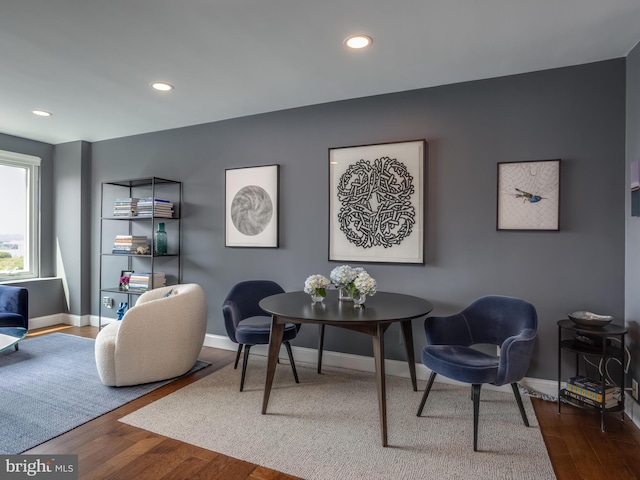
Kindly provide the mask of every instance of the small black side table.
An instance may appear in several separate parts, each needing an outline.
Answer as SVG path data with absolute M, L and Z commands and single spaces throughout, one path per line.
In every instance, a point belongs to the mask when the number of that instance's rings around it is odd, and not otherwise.
M 605 413 L 621 412 L 621 421 L 624 421 L 625 388 L 624 355 L 625 335 L 628 331 L 625 327 L 611 324 L 600 327 L 589 327 L 581 326 L 568 319 L 557 321 L 558 329 L 558 413 L 561 413 L 561 404 L 564 402 L 581 408 L 599 411 L 601 415 L 601 430 L 605 431 L 604 418 Z M 561 387 L 562 379 L 561 369 L 562 351 L 574 353 L 576 366 L 575 375 L 579 374 L 580 369 L 579 356 L 593 356 L 602 360 L 602 364 L 606 364 L 607 360 L 613 358 L 619 360 L 622 366 L 620 380 L 614 382 L 621 390 L 620 398 L 615 406 L 606 409 L 604 403 L 600 407 L 587 404 L 576 399 L 567 394 Z M 588 336 L 593 339 L 597 339 L 601 342 L 593 345 L 575 341 L 575 334 Z M 600 374 L 600 380 L 602 384 L 602 391 L 605 391 L 606 380 L 604 375 Z M 607 342 L 611 339 L 620 341 L 619 347 L 613 342 Z

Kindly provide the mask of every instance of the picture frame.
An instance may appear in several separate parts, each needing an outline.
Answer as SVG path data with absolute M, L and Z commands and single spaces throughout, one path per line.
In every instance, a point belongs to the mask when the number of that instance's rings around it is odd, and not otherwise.
M 225 169 L 225 247 L 279 248 L 279 164 Z
M 425 188 L 427 143 L 424 139 L 399 142 L 329 148 L 329 234 L 328 261 L 404 264 L 424 264 L 425 222 Z
M 129 289 L 129 285 L 128 281 L 123 281 L 124 278 L 130 279 L 131 275 L 135 272 L 126 270 L 122 270 L 120 275 L 119 284 L 118 282 L 119 288 L 119 290 L 124 291 L 130 290 Z
M 535 161 L 499 162 L 497 166 L 497 207 L 496 230 L 525 231 L 560 231 L 560 173 L 561 159 Z

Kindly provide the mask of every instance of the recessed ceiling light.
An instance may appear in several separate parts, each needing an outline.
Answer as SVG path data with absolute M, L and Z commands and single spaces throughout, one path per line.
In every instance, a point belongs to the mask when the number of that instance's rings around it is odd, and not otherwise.
M 167 83 L 163 82 L 153 82 L 151 85 L 152 88 L 159 91 L 163 91 L 164 92 L 173 90 L 174 88 L 173 86 Z
M 353 35 L 344 40 L 345 45 L 350 48 L 355 49 L 362 49 L 367 47 L 372 44 L 372 38 L 366 35 L 359 34 L 357 35 Z
M 32 113 L 35 115 L 44 117 L 48 117 L 52 116 L 52 113 L 46 111 L 40 110 L 32 110 Z

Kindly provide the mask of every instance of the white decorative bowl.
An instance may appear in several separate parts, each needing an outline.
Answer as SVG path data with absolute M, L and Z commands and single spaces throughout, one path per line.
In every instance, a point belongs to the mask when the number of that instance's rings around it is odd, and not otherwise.
M 585 311 L 575 311 L 568 315 L 569 319 L 575 323 L 581 326 L 592 327 L 600 327 L 608 325 L 613 319 L 613 316 L 603 315 L 599 315 L 591 312 Z

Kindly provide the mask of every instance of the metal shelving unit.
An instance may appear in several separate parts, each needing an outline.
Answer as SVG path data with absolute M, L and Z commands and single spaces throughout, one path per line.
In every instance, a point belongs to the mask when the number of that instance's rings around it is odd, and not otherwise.
M 103 298 L 124 298 L 129 307 L 133 306 L 138 297 L 144 290 L 120 290 L 118 271 L 135 271 L 141 269 L 152 276 L 162 268 L 167 277 L 167 285 L 178 284 L 182 282 L 182 264 L 181 255 L 182 233 L 181 220 L 182 194 L 182 182 L 155 177 L 143 178 L 102 182 L 101 187 L 100 249 L 99 276 L 99 329 L 103 324 L 103 318 L 115 318 L 105 315 L 104 309 L 116 311 L 103 305 Z M 173 218 L 158 217 L 152 204 L 151 216 L 114 217 L 113 212 L 115 201 L 120 198 L 163 198 L 173 203 Z M 149 240 L 150 250 L 148 254 L 125 254 L 112 252 L 115 235 L 145 235 Z M 169 237 L 169 247 L 166 254 L 156 256 L 154 234 L 160 222 L 165 223 Z

